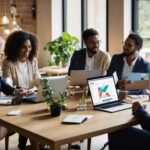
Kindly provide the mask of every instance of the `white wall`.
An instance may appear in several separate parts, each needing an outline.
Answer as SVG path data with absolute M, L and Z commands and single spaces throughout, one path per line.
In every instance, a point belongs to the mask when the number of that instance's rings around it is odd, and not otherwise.
M 123 34 L 124 29 L 123 28 L 123 0 L 109 0 L 109 7 L 108 5 L 109 9 L 108 11 L 109 13 L 109 25 L 108 29 L 109 35 L 109 47 L 108 49 L 111 55 L 118 53 L 120 53 L 122 48 Z
M 38 60 L 39 64 L 39 67 L 47 66 L 48 64 L 48 60 L 50 59 L 50 55 L 48 51 L 44 51 L 43 48 L 46 43 L 50 40 L 51 40 L 51 0 L 37 0 L 37 35 L 39 38 L 40 43 L 39 52 Z
M 122 51 L 122 43 L 127 36 L 131 30 L 131 0 L 109 0 L 109 11 L 108 9 L 109 15 L 109 30 L 108 28 L 109 36 L 109 47 L 108 49 L 111 55 L 119 53 L 123 52 Z

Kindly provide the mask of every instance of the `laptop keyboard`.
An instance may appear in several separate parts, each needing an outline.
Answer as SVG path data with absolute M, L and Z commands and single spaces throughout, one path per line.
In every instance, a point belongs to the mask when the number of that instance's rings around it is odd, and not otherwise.
M 106 109 L 107 108 L 119 106 L 123 105 L 123 103 L 118 102 L 116 103 L 108 104 L 100 107 Z

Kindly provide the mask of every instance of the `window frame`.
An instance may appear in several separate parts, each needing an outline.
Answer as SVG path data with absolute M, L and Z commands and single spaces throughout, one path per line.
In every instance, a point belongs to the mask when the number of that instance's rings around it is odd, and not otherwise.
M 87 29 L 88 16 L 87 15 L 88 13 L 86 12 L 88 12 L 87 8 L 88 0 L 81 0 L 81 33 L 86 29 Z M 67 0 L 62 0 L 62 30 L 63 32 L 67 32 Z M 109 26 L 108 24 L 109 24 L 108 20 L 109 22 L 108 9 L 108 1 L 110 0 L 106 0 L 106 51 L 108 51 L 108 46 L 109 48 L 108 42 L 109 44 L 108 38 L 109 40 L 108 36 L 109 36 L 108 32 Z M 81 43 L 81 48 L 83 48 L 84 47 L 83 40 Z M 82 40 L 82 36 L 81 34 L 81 38 Z

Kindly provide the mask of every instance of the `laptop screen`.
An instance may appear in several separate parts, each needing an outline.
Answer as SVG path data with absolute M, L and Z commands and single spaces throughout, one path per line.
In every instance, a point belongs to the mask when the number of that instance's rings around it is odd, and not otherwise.
M 112 76 L 108 76 L 106 77 L 101 77 L 88 79 L 88 83 L 91 94 L 92 99 L 93 103 L 94 106 L 108 103 L 116 101 L 118 101 L 118 97 L 115 85 L 114 78 Z

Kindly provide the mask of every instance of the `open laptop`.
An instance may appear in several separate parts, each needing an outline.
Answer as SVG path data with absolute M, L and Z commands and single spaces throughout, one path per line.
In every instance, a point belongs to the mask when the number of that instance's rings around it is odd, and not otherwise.
M 53 97 L 56 98 L 60 97 L 60 94 L 59 93 L 65 92 L 67 88 L 68 84 L 68 76 L 66 75 L 62 75 L 60 76 L 51 76 L 42 78 L 41 80 L 45 78 L 49 81 L 49 83 L 52 88 L 54 92 Z M 44 101 L 44 97 L 42 95 L 42 86 L 40 85 L 38 86 L 37 99 L 43 101 Z
M 41 80 L 42 80 L 46 78 L 49 82 L 49 83 L 51 86 L 54 92 L 54 95 L 52 95 L 56 98 L 60 96 L 60 94 L 58 93 L 65 92 L 67 88 L 68 78 L 68 76 L 67 75 L 63 75 L 61 76 L 53 76 L 45 77 L 41 79 L 38 80 Z M 37 103 L 38 102 L 42 102 L 44 101 L 44 97 L 42 95 L 42 87 L 40 83 L 40 81 L 39 82 L 37 93 L 34 93 L 29 95 L 25 97 L 24 96 L 25 101 Z
M 93 108 L 97 110 L 101 110 L 109 112 L 114 112 L 130 108 L 133 106 L 130 104 L 129 104 L 119 101 L 117 91 L 115 85 L 114 79 L 113 76 L 104 76 L 102 77 L 92 78 L 88 79 L 88 83 L 91 95 L 92 102 L 93 104 Z
M 70 77 L 70 85 L 73 86 L 78 86 L 87 85 L 87 79 L 90 78 L 97 77 L 101 75 L 99 71 L 100 70 L 71 70 Z

